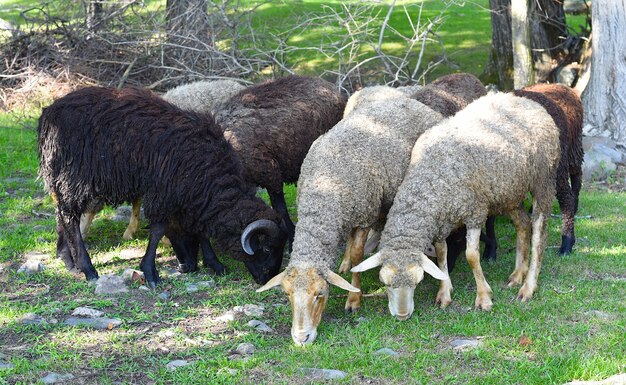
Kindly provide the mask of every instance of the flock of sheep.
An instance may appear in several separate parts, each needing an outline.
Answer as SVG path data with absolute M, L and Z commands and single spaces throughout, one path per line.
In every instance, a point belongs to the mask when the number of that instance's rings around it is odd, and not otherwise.
M 212 248 L 243 262 L 263 291 L 280 285 L 289 297 L 293 315 L 291 334 L 296 345 L 313 343 L 329 295 L 329 283 L 349 291 L 345 309 L 353 312 L 360 307 L 360 272 L 380 266 L 380 281 L 386 286 L 390 313 L 401 321 L 410 317 L 414 309 L 413 293 L 426 273 L 441 281 L 436 300 L 443 308 L 451 303 L 452 284 L 448 273 L 463 248 L 476 280 L 476 308 L 491 310 L 491 290 L 481 270 L 478 240 L 485 241 L 485 256 L 495 258 L 496 245 L 493 215 L 507 214 L 512 218 L 517 234 L 515 269 L 509 278 L 509 286 L 522 285 L 517 298 L 527 302 L 535 291 L 547 238 L 546 226 L 556 194 L 563 218 L 561 254 L 569 254 L 575 241 L 574 220 L 581 185 L 582 141 L 582 107 L 578 94 L 561 85 L 536 85 L 510 93 L 486 94 L 484 86 L 473 75 L 453 73 L 422 87 L 365 87 L 346 100 L 333 85 L 319 78 L 291 76 L 247 87 L 230 80 L 192 83 L 175 88 L 162 96 L 148 90 L 85 87 L 60 98 L 42 112 L 38 129 L 40 176 L 57 204 L 57 254 L 69 269 L 78 269 L 90 280 L 99 278 L 82 240 L 93 217 L 103 206 L 133 202 L 133 217 L 123 237 L 130 237 L 137 228 L 140 202 L 151 225 L 148 246 L 140 265 L 149 286 L 156 287 L 160 280 L 155 263 L 157 243 L 167 235 L 183 272 L 196 271 L 200 250 L 204 265 L 223 275 L 225 270 Z M 297 183 L 297 226 L 291 221 L 283 193 L 283 183 Z M 335 272 L 343 244 L 347 246 L 338 273 L 352 272 L 351 283 Z M 256 196 L 257 187 L 267 188 L 271 207 Z M 291 251 L 288 266 L 280 273 L 285 244 Z M 523 202 L 529 192 L 532 197 L 532 212 L 529 216 Z M 375 254 L 364 260 L 364 255 L 378 248 Z

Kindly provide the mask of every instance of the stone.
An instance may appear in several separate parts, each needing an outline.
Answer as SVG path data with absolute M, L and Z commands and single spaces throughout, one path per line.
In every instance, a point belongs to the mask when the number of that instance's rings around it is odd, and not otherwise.
M 36 325 L 45 324 L 46 322 L 45 318 L 41 316 L 34 313 L 26 313 L 22 318 L 20 322 L 25 325 Z
M 347 373 L 339 370 L 329 369 L 305 368 L 300 368 L 299 371 L 304 375 L 313 379 L 320 379 L 327 380 L 342 379 L 346 377 Z
M 382 348 L 378 350 L 373 354 L 381 355 L 396 356 L 400 355 L 397 352 L 389 348 Z
M 128 293 L 129 290 L 125 283 L 123 278 L 119 276 L 113 275 L 103 275 L 97 280 L 96 285 L 95 293 L 101 295 L 108 295 L 124 293 Z
M 626 385 L 626 374 L 622 373 L 623 374 L 618 374 L 610 377 L 603 380 L 595 381 L 575 381 L 569 382 L 563 385 Z
M 168 291 L 164 291 L 158 295 L 158 298 L 162 300 L 168 300 L 170 296 L 170 293 Z
M 41 381 L 45 384 L 53 384 L 73 379 L 75 377 L 71 374 L 67 374 L 49 373 L 48 375 L 40 380 Z
M 274 330 L 273 329 L 263 322 L 258 320 L 252 320 L 247 323 L 248 326 L 253 328 L 256 330 L 263 332 L 271 332 Z
M 180 367 L 188 366 L 190 363 L 186 360 L 173 360 L 166 365 L 166 368 L 170 370 L 175 370 Z
M 17 271 L 17 273 L 21 273 L 27 275 L 32 275 L 38 273 L 42 271 L 46 268 L 44 264 L 40 261 L 35 259 L 30 259 L 25 262 L 25 263 L 21 265 Z
M 118 319 L 108 318 L 103 317 L 93 318 L 79 318 L 71 317 L 66 319 L 64 323 L 70 326 L 76 326 L 87 327 L 95 329 L 104 330 L 110 330 L 122 324 L 122 321 Z
M 582 167 L 583 171 L 583 179 L 587 181 L 598 180 L 605 180 L 610 174 L 615 172 L 617 168 L 617 164 L 622 164 L 626 163 L 626 155 L 618 149 L 616 142 L 608 138 L 596 137 L 588 137 L 583 137 L 584 159 Z
M 12 369 L 16 366 L 15 365 L 11 363 L 6 361 L 2 358 L 0 358 L 0 370 L 3 369 Z
M 255 351 L 256 349 L 253 344 L 249 343 L 240 343 L 235 350 L 235 353 L 242 355 L 252 355 Z
M 37 225 L 32 228 L 32 231 L 36 232 L 37 231 L 42 231 L 46 229 L 46 226 L 41 225 Z
M 195 284 L 189 283 L 187 284 L 186 285 L 186 291 L 189 293 L 193 293 L 198 291 L 199 289 L 197 285 Z
M 232 311 L 228 311 L 223 314 L 215 319 L 216 321 L 225 322 L 231 322 L 235 320 L 236 319 L 236 315 L 235 312 Z
M 197 288 L 206 289 L 213 288 L 215 287 L 215 283 L 212 281 L 200 281 L 195 284 L 199 287 Z
M 144 276 L 143 272 L 133 269 L 128 268 L 130 269 L 123 270 L 125 271 L 122 274 L 122 278 L 124 282 L 129 283 L 142 279 L 143 279 Z
M 452 340 L 449 345 L 456 351 L 460 351 L 468 349 L 475 348 L 481 345 L 481 341 L 477 339 L 472 338 L 468 339 L 459 339 Z
M 247 316 L 259 317 L 263 315 L 265 308 L 264 306 L 260 305 L 251 304 L 247 304 L 243 306 L 235 306 L 232 310 L 236 313 L 243 313 Z
M 77 307 L 72 313 L 73 316 L 91 318 L 95 318 L 100 317 L 104 315 L 104 312 L 94 309 L 87 307 Z

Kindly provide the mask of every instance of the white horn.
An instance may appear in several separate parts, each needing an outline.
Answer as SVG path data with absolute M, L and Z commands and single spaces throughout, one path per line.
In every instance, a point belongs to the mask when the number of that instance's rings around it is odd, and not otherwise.
M 286 275 L 286 271 L 283 271 L 271 279 L 263 286 L 256 290 L 256 292 L 262 292 L 270 289 L 277 286 L 281 285 L 282 281 Z
M 353 267 L 350 271 L 354 273 L 359 272 L 363 272 L 368 270 L 382 265 L 383 261 L 382 260 L 381 253 L 380 251 L 363 261 L 358 265 Z
M 449 276 L 439 269 L 439 267 L 423 254 L 421 254 L 421 259 L 420 264 L 424 271 L 431 275 L 433 277 L 439 280 L 445 280 L 449 279 Z
M 337 274 L 329 270 L 325 273 L 327 274 L 327 279 L 329 283 L 345 290 L 352 292 L 360 292 L 360 289 L 355 287 L 348 282 L 343 278 Z

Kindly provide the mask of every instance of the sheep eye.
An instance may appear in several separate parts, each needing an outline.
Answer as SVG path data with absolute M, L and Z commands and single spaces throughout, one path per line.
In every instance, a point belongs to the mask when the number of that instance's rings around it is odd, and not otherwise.
M 268 254 L 272 251 L 271 250 L 269 246 L 264 246 L 263 248 L 263 252 L 267 254 Z

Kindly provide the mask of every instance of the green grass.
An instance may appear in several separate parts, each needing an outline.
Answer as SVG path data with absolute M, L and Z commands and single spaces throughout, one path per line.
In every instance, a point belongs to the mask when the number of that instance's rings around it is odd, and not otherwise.
M 364 274 L 363 291 L 379 295 L 365 298 L 357 315 L 343 313 L 344 292 L 334 288 L 315 343 L 305 349 L 293 346 L 290 336 L 291 313 L 286 296 L 277 290 L 257 294 L 252 279 L 241 264 L 221 256 L 229 272 L 225 277 L 214 277 L 204 268 L 198 273 L 166 278 L 155 293 L 144 291 L 133 285 L 129 294 L 112 297 L 96 297 L 84 278 L 66 272 L 61 262 L 53 257 L 56 238 L 52 202 L 35 179 L 37 166 L 34 121 L 18 123 L 8 115 L 0 116 L 0 345 L 1 359 L 13 363 L 14 369 L 0 369 L 0 383 L 31 384 L 50 372 L 74 374 L 80 383 L 129 384 L 273 383 L 278 384 L 315 383 L 299 374 L 300 367 L 339 369 L 348 373 L 347 378 L 336 383 L 449 384 L 560 384 L 573 379 L 601 379 L 626 370 L 625 320 L 626 276 L 626 228 L 626 194 L 594 189 L 582 190 L 575 253 L 565 258 L 556 255 L 560 238 L 560 220 L 552 218 L 549 225 L 549 242 L 536 295 L 528 304 L 515 301 L 516 290 L 504 287 L 514 263 L 514 232 L 509 220 L 498 218 L 499 257 L 496 263 L 484 263 L 484 272 L 494 291 L 494 308 L 488 313 L 472 310 L 476 288 L 470 268 L 461 260 L 451 275 L 455 289 L 452 306 L 442 311 L 433 305 L 438 283 L 428 277 L 416 291 L 416 312 L 410 320 L 401 323 L 389 316 L 384 291 L 375 271 Z M 140 230 L 135 241 L 120 240 L 126 223 L 111 220 L 113 212 L 110 208 L 98 216 L 87 239 L 92 259 L 100 274 L 119 273 L 127 268 L 137 268 L 146 242 L 146 230 Z M 123 321 L 122 327 L 108 331 L 96 331 L 65 326 L 63 322 L 77 306 L 91 306 Z M 218 322 L 215 318 L 234 307 L 248 303 L 263 304 L 267 312 L 260 318 L 275 330 L 264 335 L 249 328 L 245 316 L 233 322 Z M 45 271 L 29 277 L 15 273 L 29 251 L 48 253 Z M 480 348 L 457 353 L 448 346 L 452 339 L 462 337 L 483 337 Z M 161 246 L 158 262 L 161 273 L 177 264 L 170 248 Z M 258 351 L 247 359 L 233 358 L 232 351 L 241 342 L 252 342 Z M 185 284 L 213 278 L 217 288 L 188 294 Z M 20 319 L 30 311 L 45 317 L 50 322 L 42 326 L 21 325 Z M 173 359 L 186 359 L 193 364 L 170 372 L 164 366 Z M 374 354 L 382 347 L 394 349 L 400 356 L 391 357 Z M 294 187 L 288 187 L 288 201 L 294 206 Z M 158 299 L 159 292 L 170 291 L 170 300 Z M 521 336 L 530 338 L 530 346 L 518 343 Z

